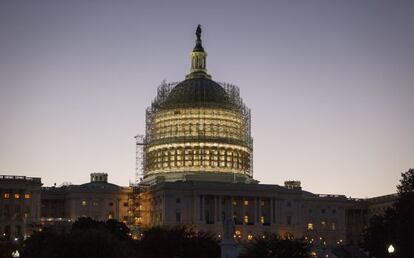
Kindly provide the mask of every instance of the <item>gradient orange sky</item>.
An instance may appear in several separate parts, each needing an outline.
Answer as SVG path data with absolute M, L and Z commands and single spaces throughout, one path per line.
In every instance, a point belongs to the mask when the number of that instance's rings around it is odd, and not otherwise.
M 108 172 L 110 182 L 126 186 L 134 178 L 135 150 L 133 135 L 144 133 L 144 112 L 156 93 L 156 88 L 162 80 L 179 81 L 189 72 L 189 55 L 194 43 L 194 30 L 200 22 L 203 28 L 203 44 L 208 54 L 207 67 L 214 80 L 233 83 L 239 86 L 245 102 L 252 110 L 252 131 L 254 139 L 254 176 L 263 183 L 282 184 L 286 180 L 301 180 L 304 189 L 316 193 L 333 193 L 356 197 L 370 197 L 394 192 L 401 173 L 414 166 L 414 1 L 349 0 L 345 1 L 97 1 L 7 1 L 0 1 L 0 173 L 41 177 L 45 185 L 64 182 L 81 183 L 88 182 L 90 172 Z

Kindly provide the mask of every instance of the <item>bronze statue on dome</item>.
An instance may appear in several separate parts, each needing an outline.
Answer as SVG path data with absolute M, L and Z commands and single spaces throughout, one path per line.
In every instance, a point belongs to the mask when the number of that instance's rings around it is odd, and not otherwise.
M 198 40 L 202 39 L 201 38 L 201 34 L 202 30 L 201 29 L 201 25 L 199 24 L 196 30 L 197 41 Z

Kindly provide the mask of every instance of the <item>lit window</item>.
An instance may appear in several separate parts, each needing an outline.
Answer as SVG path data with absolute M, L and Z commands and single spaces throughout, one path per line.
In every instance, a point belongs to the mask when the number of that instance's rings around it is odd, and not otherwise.
M 253 240 L 253 235 L 249 234 L 247 238 L 249 240 Z
M 244 203 L 245 207 L 246 206 L 249 204 L 248 200 L 245 200 Z
M 98 206 L 100 204 L 97 202 L 93 202 L 93 206 Z M 85 205 L 86 205 L 86 204 L 85 203 Z
M 237 236 L 241 235 L 241 231 L 240 230 L 236 230 L 235 233 Z
M 266 223 L 265 222 L 264 216 L 261 216 L 260 219 L 260 223 L 262 224 Z
M 314 252 L 311 252 L 310 256 L 311 254 L 311 258 L 316 258 L 317 256 L 316 252 L 312 251 Z
M 313 224 L 314 223 L 308 223 L 307 228 L 309 230 L 313 230 L 314 229 Z
M 31 197 L 30 193 L 26 193 L 25 195 L 24 193 L 24 198 L 26 199 L 30 199 Z
M 334 223 L 333 222 L 331 226 L 332 230 L 336 230 L 336 224 Z
M 247 214 L 245 217 L 244 215 L 244 222 L 247 224 L 249 221 Z
M 82 206 L 86 206 L 87 204 L 87 203 L 84 199 L 81 203 Z
M 19 193 L 15 193 L 14 196 L 15 199 L 19 199 L 20 198 L 20 194 Z
M 108 219 L 113 219 L 113 214 L 111 213 L 108 214 Z
M 325 221 L 321 221 L 321 225 L 324 227 L 326 224 L 326 222 Z
M 5 199 L 9 199 L 10 198 L 10 194 L 8 193 L 4 193 L 4 197 Z
M 237 204 L 237 202 L 235 201 L 233 201 L 233 205 L 236 206 Z

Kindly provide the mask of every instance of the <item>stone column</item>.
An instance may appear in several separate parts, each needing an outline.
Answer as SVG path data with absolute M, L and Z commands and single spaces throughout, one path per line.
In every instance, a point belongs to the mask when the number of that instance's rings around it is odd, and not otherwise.
M 261 207 L 261 199 L 259 196 L 258 201 L 258 223 L 261 224 L 261 218 L 262 214 Z
M 222 202 L 221 195 L 220 195 L 216 198 L 218 198 L 218 216 L 217 221 L 220 223 L 222 223 Z
M 270 224 L 273 224 L 274 222 L 273 217 L 274 219 L 274 198 L 272 198 L 274 197 L 270 198 Z
M 234 198 L 232 195 L 230 198 L 230 216 L 228 216 L 232 219 L 233 219 L 234 213 L 234 208 L 233 201 L 234 203 Z

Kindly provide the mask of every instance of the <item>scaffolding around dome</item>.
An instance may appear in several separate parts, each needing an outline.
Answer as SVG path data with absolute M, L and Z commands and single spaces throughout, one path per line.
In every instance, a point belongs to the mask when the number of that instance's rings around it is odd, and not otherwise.
M 180 82 L 167 83 L 163 81 L 157 90 L 157 95 L 151 104 L 146 110 L 146 129 L 144 141 L 144 178 L 150 175 L 157 175 L 161 173 L 195 173 L 206 172 L 235 173 L 253 178 L 253 141 L 251 135 L 251 115 L 250 110 L 241 99 L 238 86 L 226 83 L 218 83 L 225 93 L 226 97 L 226 103 L 217 103 L 193 101 L 186 96 L 186 100 L 176 104 L 167 103 L 168 98 L 173 90 Z

